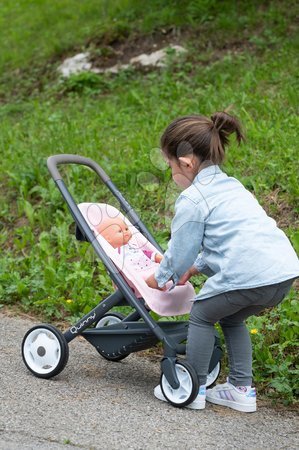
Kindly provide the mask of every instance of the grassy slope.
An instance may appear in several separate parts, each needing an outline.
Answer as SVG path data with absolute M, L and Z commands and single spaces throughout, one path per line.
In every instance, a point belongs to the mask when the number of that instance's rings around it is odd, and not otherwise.
M 139 210 L 145 222 L 163 244 L 167 241 L 172 187 L 167 174 L 153 163 L 154 148 L 158 146 L 160 133 L 172 118 L 195 111 L 207 114 L 232 104 L 246 129 L 247 143 L 239 148 L 233 142 L 225 165 L 227 172 L 241 179 L 279 220 L 295 245 L 297 241 L 295 201 L 298 196 L 298 167 L 296 132 L 299 120 L 296 114 L 297 68 L 295 64 L 297 53 L 294 29 L 295 6 L 290 2 L 273 2 L 267 6 L 252 2 L 223 2 L 220 11 L 218 2 L 188 1 L 178 2 L 175 9 L 172 2 L 151 2 L 151 8 L 134 1 L 102 2 L 97 1 L 83 2 L 45 2 L 18 2 L 17 10 L 14 2 L 6 2 L 0 17 L 0 24 L 7 27 L 1 62 L 3 103 L 0 108 L 2 157 L 1 164 L 1 244 L 5 254 L 0 260 L 0 304 L 20 304 L 27 310 L 38 309 L 49 317 L 77 317 L 96 303 L 94 282 L 100 297 L 108 294 L 110 283 L 102 268 L 96 265 L 87 246 L 76 243 L 72 235 L 71 219 L 45 168 L 45 157 L 55 153 L 78 153 L 93 158 L 102 165 L 135 208 Z M 63 54 L 72 54 L 71 47 L 80 52 L 86 42 L 93 52 L 97 48 L 95 41 L 111 42 L 117 37 L 123 40 L 125 35 L 174 25 L 181 26 L 189 53 L 184 59 L 172 62 L 168 69 L 148 74 L 125 72 L 116 77 L 82 78 L 76 77 L 66 86 L 58 82 L 55 69 Z M 274 373 L 285 398 L 292 398 L 294 388 L 291 379 L 284 388 L 283 381 L 294 369 L 294 351 L 298 330 L 295 325 L 295 295 L 294 291 L 278 312 L 251 322 L 260 332 L 255 336 L 257 377 L 262 382 L 273 376 L 274 358 L 277 366 Z M 79 201 L 106 200 L 106 192 L 79 168 L 66 176 Z M 283 351 L 281 342 L 288 342 Z M 268 363 L 267 375 L 262 375 Z

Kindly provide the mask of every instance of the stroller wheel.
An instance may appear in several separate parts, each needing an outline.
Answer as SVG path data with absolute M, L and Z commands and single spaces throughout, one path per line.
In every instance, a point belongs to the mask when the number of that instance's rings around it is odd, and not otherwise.
M 126 317 L 122 314 L 117 312 L 112 312 L 114 313 L 107 313 L 96 323 L 95 328 L 100 328 L 119 323 Z M 126 358 L 131 353 L 125 354 L 119 354 L 118 352 L 114 353 L 107 353 L 103 350 L 97 347 L 96 348 L 96 349 L 101 356 L 107 360 L 117 362 L 122 360 Z
M 221 365 L 220 361 L 219 361 L 211 372 L 210 371 L 207 377 L 206 387 L 209 387 L 213 385 L 219 376 L 220 371 L 221 369 Z
M 50 378 L 60 373 L 64 368 L 68 361 L 69 351 L 67 342 L 63 334 L 58 329 L 51 325 L 46 325 L 42 324 L 42 325 L 32 327 L 25 335 L 22 344 L 22 354 L 23 360 L 28 369 L 36 376 L 40 378 Z
M 96 324 L 95 327 L 98 328 L 104 327 L 107 326 L 121 322 L 125 317 L 123 314 L 116 312 L 112 312 L 114 313 L 108 313 L 103 316 Z
M 178 360 L 175 365 L 176 374 L 180 383 L 179 389 L 173 389 L 167 380 L 164 374 L 161 375 L 160 384 L 162 392 L 166 399 L 174 406 L 179 407 L 183 407 L 189 404 L 194 400 L 198 393 L 199 387 L 197 374 L 192 366 L 186 362 Z

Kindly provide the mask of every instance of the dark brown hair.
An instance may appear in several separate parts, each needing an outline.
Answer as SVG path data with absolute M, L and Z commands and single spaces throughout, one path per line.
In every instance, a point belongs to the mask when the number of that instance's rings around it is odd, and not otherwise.
M 163 152 L 170 158 L 178 158 L 192 153 L 196 155 L 201 162 L 210 160 L 213 164 L 221 164 L 225 156 L 225 148 L 228 143 L 230 134 L 236 133 L 236 137 L 239 144 L 244 139 L 238 119 L 225 112 L 216 112 L 210 118 L 199 115 L 192 115 L 180 117 L 172 122 L 165 130 L 161 138 L 161 147 Z

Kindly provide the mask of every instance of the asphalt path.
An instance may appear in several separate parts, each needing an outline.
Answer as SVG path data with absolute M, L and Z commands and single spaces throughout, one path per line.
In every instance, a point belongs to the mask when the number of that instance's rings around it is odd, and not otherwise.
M 49 380 L 39 379 L 33 376 L 26 368 L 21 357 L 21 341 L 26 331 L 37 323 L 27 318 L 0 313 L 0 449 L 7 450 L 61 450 L 86 449 L 90 450 L 103 449 L 168 449 L 172 448 L 193 449 L 299 449 L 298 426 L 298 416 L 294 410 L 271 408 L 269 404 L 259 402 L 257 412 L 252 414 L 239 413 L 223 407 L 208 404 L 205 410 L 197 411 L 186 409 L 177 409 L 166 403 L 156 400 L 153 395 L 154 386 L 159 382 L 160 371 L 159 360 L 135 354 L 118 363 L 109 362 L 102 358 L 91 345 L 82 338 L 78 338 L 69 344 L 70 355 L 68 364 L 59 375 Z

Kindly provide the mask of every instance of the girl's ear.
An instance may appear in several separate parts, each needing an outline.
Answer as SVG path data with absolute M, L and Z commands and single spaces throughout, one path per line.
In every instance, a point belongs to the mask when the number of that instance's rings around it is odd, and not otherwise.
M 187 155 L 183 157 L 179 157 L 178 159 L 180 163 L 183 166 L 187 167 L 192 169 L 194 166 L 195 160 L 193 155 Z

